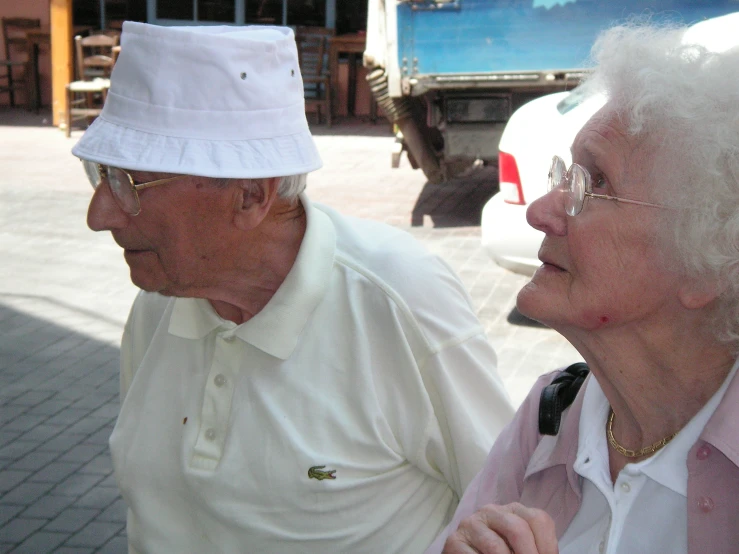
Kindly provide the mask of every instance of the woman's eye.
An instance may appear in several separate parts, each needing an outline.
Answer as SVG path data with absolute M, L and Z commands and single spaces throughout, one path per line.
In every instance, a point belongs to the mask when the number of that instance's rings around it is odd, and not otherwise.
M 593 180 L 593 188 L 602 190 L 607 188 L 608 187 L 608 183 L 604 176 L 602 175 L 596 175 L 594 179 Z

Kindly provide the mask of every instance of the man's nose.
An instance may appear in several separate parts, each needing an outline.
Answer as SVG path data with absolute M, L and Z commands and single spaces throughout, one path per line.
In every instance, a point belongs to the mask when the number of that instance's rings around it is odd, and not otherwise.
M 548 235 L 559 236 L 564 236 L 567 232 L 567 217 L 565 209 L 564 200 L 565 192 L 560 188 L 555 188 L 530 204 L 526 212 L 527 222 L 534 228 Z
M 101 231 L 118 229 L 123 228 L 128 224 L 129 216 L 121 209 L 112 192 L 107 182 L 103 181 L 95 190 L 88 209 L 87 220 L 88 227 L 94 231 Z

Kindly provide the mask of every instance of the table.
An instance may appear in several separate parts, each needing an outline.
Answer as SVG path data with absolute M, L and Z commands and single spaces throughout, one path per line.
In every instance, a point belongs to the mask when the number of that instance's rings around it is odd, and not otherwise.
M 354 115 L 356 88 L 356 62 L 357 54 L 363 54 L 366 47 L 366 34 L 353 33 L 335 36 L 330 39 L 329 58 L 329 65 L 332 94 L 332 115 L 336 115 L 334 108 L 335 103 L 338 96 L 338 60 L 340 54 L 348 54 L 349 60 L 349 66 L 347 103 L 347 107 L 349 114 Z

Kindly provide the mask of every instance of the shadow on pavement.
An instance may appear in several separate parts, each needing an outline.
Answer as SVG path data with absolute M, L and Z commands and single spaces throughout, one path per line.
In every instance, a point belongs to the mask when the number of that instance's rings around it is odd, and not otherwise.
M 107 443 L 118 413 L 118 369 L 119 349 L 58 324 L 29 315 L 0 303 L 0 552 L 55 552 L 60 549 L 67 551 L 126 553 L 125 524 L 125 508 L 113 477 Z M 68 318 L 87 324 L 96 325 L 88 314 L 70 312 Z
M 522 314 L 514 307 L 506 318 L 507 322 L 513 325 L 541 328 L 545 329 L 549 327 L 537 321 L 531 319 Z
M 462 227 L 479 226 L 481 222 L 481 213 L 486 202 L 499 190 L 497 166 L 484 166 L 473 170 L 466 175 L 455 178 L 440 184 L 435 184 L 427 182 L 417 200 L 412 212 L 412 226 L 422 226 L 424 215 L 430 216 L 434 227 L 440 228 L 449 227 Z
M 0 106 L 0 126 L 33 127 L 52 127 L 52 114 L 50 108 L 42 108 L 38 113 L 26 110 L 27 109 L 17 107 L 13 108 L 6 106 Z

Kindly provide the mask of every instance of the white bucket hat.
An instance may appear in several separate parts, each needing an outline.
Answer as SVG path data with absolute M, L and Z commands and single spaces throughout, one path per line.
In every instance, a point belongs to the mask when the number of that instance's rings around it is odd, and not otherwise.
M 125 21 L 121 39 L 121 52 L 112 73 L 110 90 L 102 112 L 71 151 L 79 158 L 124 169 L 231 178 L 259 178 L 302 174 L 318 169 L 322 164 L 305 117 L 304 92 L 293 31 L 286 27 L 246 26 L 165 27 Z

